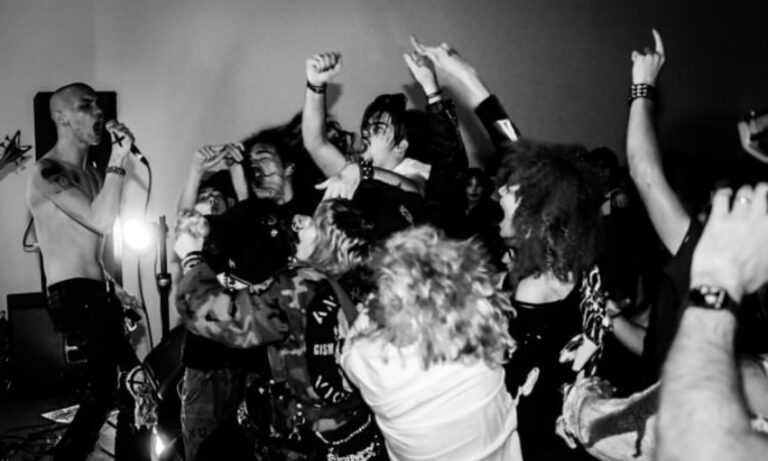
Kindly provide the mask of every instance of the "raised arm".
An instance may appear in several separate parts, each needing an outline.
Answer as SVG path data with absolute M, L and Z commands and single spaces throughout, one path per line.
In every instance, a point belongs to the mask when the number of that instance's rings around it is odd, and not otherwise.
M 683 241 L 690 223 L 690 218 L 664 176 L 656 130 L 654 125 L 655 89 L 658 77 L 665 60 L 665 54 L 662 40 L 657 30 L 652 30 L 655 41 L 655 51 L 645 48 L 644 52 L 632 51 L 632 99 L 630 103 L 626 151 L 629 171 L 656 231 L 662 242 L 671 254 L 675 254 Z
M 68 216 L 86 228 L 100 235 L 110 234 L 119 210 L 125 173 L 124 163 L 133 141 L 133 134 L 122 124 L 116 123 L 107 130 L 121 141 L 114 143 L 106 171 L 106 176 L 100 190 L 92 200 L 80 188 L 82 179 L 60 162 L 54 159 L 45 157 L 38 162 L 33 170 L 29 193 L 31 206 L 42 200 L 48 200 Z M 95 175 L 94 171 L 89 168 L 86 174 Z
M 468 161 L 459 128 L 458 121 L 452 101 L 444 100 L 433 68 L 436 60 L 447 58 L 447 51 L 441 47 L 426 47 L 419 43 L 414 37 L 410 37 L 414 53 L 403 55 L 407 66 L 427 96 L 427 114 L 429 145 L 429 162 L 432 167 L 426 186 L 427 217 L 428 221 L 446 231 L 449 236 L 457 236 L 456 229 L 464 218 L 464 211 L 466 207 L 466 195 L 464 186 L 468 167 Z
M 186 181 L 181 193 L 177 206 L 177 212 L 185 210 L 193 209 L 197 201 L 200 184 L 206 174 L 224 169 L 229 168 L 231 173 L 233 168 L 238 168 L 242 171 L 240 164 L 243 158 L 241 145 L 229 144 L 217 146 L 203 146 L 194 153 Z M 238 192 L 238 200 L 241 200 L 240 195 Z
M 474 68 L 468 63 L 447 43 L 432 47 L 423 45 L 413 38 L 414 47 L 427 55 L 434 64 L 437 69 L 451 76 L 461 84 L 460 90 L 470 106 L 477 114 L 489 135 L 497 150 L 509 144 L 518 140 L 520 136 L 519 132 L 509 118 L 506 112 L 496 96 L 492 95 L 480 78 Z
M 740 188 L 731 206 L 732 192 L 724 188 L 715 194 L 709 220 L 696 247 L 691 268 L 691 296 L 663 370 L 659 419 L 659 441 L 657 459 L 661 461 L 692 460 L 730 460 L 734 461 L 764 459 L 768 450 L 768 438 L 752 430 L 738 373 L 734 345 L 737 320 L 738 305 L 743 295 L 756 291 L 768 281 L 768 183 L 761 183 L 753 189 L 747 186 Z M 705 292 L 711 292 L 709 296 L 693 296 Z M 734 303 L 726 302 L 728 295 Z
M 306 149 L 315 163 L 326 177 L 331 177 L 340 171 L 346 164 L 346 157 L 327 139 L 325 126 L 326 114 L 326 101 L 325 96 L 327 85 L 340 71 L 342 66 L 341 54 L 336 52 L 329 52 L 315 55 L 306 61 L 307 87 L 305 93 L 305 99 L 302 118 L 302 138 Z

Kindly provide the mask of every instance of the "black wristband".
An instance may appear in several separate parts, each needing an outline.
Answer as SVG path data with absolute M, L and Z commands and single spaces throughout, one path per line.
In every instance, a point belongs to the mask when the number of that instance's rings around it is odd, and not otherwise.
M 107 174 L 111 173 L 116 174 L 120 176 L 125 176 L 127 171 L 123 168 L 118 166 L 107 166 L 105 170 L 105 174 Z
M 326 84 L 317 85 L 310 83 L 312 82 L 307 81 L 306 85 L 308 89 L 317 94 L 325 94 L 327 86 Z
M 630 103 L 634 100 L 639 98 L 643 98 L 651 100 L 656 100 L 656 91 L 653 85 L 647 84 L 632 84 L 629 89 L 628 96 L 628 102 Z

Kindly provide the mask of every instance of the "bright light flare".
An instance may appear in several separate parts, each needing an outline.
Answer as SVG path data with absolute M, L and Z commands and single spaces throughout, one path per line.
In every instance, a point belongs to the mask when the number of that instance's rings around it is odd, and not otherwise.
M 154 246 L 156 239 L 156 231 L 154 225 L 140 219 L 129 219 L 124 223 L 122 231 L 124 242 L 129 249 L 135 253 L 140 254 L 145 254 Z

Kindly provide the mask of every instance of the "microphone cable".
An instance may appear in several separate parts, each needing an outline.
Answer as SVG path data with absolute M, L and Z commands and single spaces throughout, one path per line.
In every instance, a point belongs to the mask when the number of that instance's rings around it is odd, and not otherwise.
M 137 285 L 138 293 L 147 326 L 148 337 L 151 351 L 155 346 L 152 332 L 151 323 L 145 300 L 142 277 L 141 262 L 141 257 L 139 256 L 136 261 L 137 275 Z M 153 179 L 152 170 L 148 162 L 142 162 L 146 167 L 148 174 L 148 181 L 146 197 L 142 217 L 142 219 L 146 222 L 147 218 L 148 208 L 150 200 L 153 183 Z M 157 262 L 157 252 L 156 250 L 153 265 L 153 272 Z

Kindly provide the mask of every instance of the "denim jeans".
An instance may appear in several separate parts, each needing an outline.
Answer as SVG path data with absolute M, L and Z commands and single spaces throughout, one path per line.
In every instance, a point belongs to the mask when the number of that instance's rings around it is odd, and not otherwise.
M 203 442 L 221 425 L 225 422 L 231 423 L 235 420 L 238 406 L 244 396 L 245 380 L 245 372 L 242 367 L 231 367 L 213 370 L 203 370 L 187 367 L 185 371 L 181 399 L 181 423 L 186 457 L 187 461 L 193 460 Z

